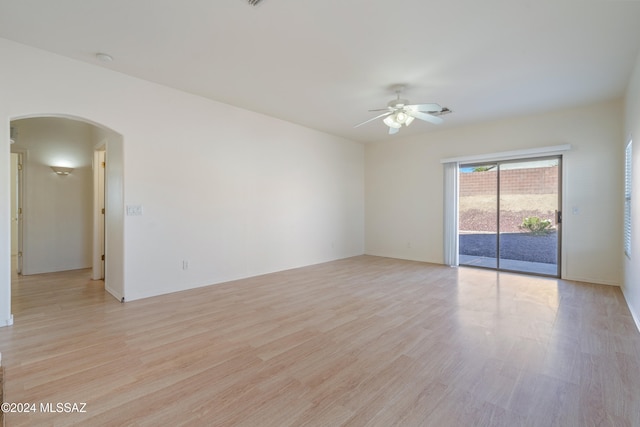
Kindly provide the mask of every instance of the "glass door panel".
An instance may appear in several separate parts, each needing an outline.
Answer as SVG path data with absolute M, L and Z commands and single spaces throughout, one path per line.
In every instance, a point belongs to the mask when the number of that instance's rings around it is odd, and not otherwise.
M 505 162 L 499 163 L 499 250 L 498 265 L 499 269 L 555 276 L 559 274 L 558 250 L 559 246 L 557 216 L 559 209 L 560 157 L 540 159 Z
M 497 242 L 498 220 L 498 166 L 495 162 L 491 164 L 480 164 L 464 165 L 460 167 L 459 182 L 459 265 L 465 265 L 492 268 L 498 268 L 497 256 L 498 252 Z

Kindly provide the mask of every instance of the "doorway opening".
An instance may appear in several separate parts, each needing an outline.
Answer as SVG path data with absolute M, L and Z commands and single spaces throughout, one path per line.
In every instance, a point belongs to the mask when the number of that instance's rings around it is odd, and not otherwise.
M 104 280 L 104 290 L 120 301 L 124 301 L 124 249 L 123 136 L 94 122 L 80 118 L 54 115 L 15 118 L 11 120 L 11 165 L 15 159 L 23 158 L 17 172 L 12 174 L 11 188 L 14 188 L 13 175 L 20 176 L 15 193 L 11 193 L 12 219 L 17 218 L 16 225 L 11 227 L 12 247 L 12 278 L 34 275 L 78 270 L 87 270 L 87 279 Z M 12 214 L 19 200 L 20 205 L 19 216 Z
M 561 156 L 528 159 L 462 164 L 459 169 L 459 219 L 458 244 L 460 265 L 470 266 L 556 277 L 560 277 L 561 217 L 561 174 L 562 160 Z

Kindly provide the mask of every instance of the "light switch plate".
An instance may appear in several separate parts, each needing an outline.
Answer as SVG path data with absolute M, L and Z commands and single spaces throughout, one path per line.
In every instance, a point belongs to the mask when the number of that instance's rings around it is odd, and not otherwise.
M 142 205 L 127 205 L 126 210 L 127 216 L 139 216 L 143 214 L 143 210 Z

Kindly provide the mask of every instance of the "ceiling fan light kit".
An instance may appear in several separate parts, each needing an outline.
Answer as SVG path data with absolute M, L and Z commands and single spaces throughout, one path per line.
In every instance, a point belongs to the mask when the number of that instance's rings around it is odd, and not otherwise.
M 396 134 L 402 126 L 409 126 L 416 118 L 425 121 L 435 124 L 443 123 L 443 119 L 438 116 L 452 112 L 449 108 L 433 103 L 425 104 L 411 104 L 408 100 L 399 98 L 404 86 L 397 86 L 395 90 L 396 94 L 396 98 L 387 104 L 387 108 L 370 110 L 371 112 L 380 111 L 387 111 L 379 115 L 356 125 L 355 128 L 382 117 L 384 124 L 389 127 L 389 134 Z
M 394 116 L 387 116 L 383 121 L 385 124 L 391 128 L 399 129 L 402 125 L 402 123 L 396 120 Z

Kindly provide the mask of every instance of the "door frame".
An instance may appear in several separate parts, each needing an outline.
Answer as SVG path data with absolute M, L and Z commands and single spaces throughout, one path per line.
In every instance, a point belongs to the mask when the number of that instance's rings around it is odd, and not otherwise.
M 16 227 L 15 236 L 13 235 L 14 231 L 12 226 L 11 228 L 11 239 L 15 239 L 17 243 L 16 266 L 16 273 L 22 274 L 22 268 L 24 256 L 24 199 L 24 183 L 25 175 L 24 170 L 27 151 L 20 148 L 11 149 L 11 154 L 15 154 L 17 157 L 16 172 L 15 180 L 16 212 L 11 212 L 12 220 L 14 220 L 13 215 L 15 214 Z
M 17 274 L 22 274 L 24 259 L 24 228 L 25 226 L 24 217 L 25 208 L 24 204 L 25 172 L 25 161 L 28 153 L 26 149 L 14 148 L 12 146 L 11 154 L 16 154 L 17 158 L 16 189 L 17 209 L 18 213 L 17 220 L 17 247 L 16 266 Z

